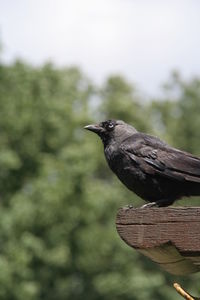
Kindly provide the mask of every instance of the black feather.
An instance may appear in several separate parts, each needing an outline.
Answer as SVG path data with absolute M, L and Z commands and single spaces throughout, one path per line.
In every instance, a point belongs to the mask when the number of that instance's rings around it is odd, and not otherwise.
M 131 190 L 146 201 L 155 202 L 160 206 L 166 206 L 170 204 L 184 196 L 200 196 L 200 158 L 184 151 L 179 150 L 170 146 L 156 137 L 146 134 L 138 132 L 135 128 L 121 121 L 110 120 L 101 123 L 99 133 L 104 145 L 105 156 L 110 167 L 120 180 Z M 111 122 L 114 126 L 109 126 Z M 97 125 L 94 130 L 96 132 Z

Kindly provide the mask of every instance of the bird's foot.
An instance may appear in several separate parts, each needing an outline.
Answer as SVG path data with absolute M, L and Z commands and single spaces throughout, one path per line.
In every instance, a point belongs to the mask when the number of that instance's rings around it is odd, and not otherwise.
M 126 210 L 131 209 L 135 207 L 131 204 L 129 204 L 125 206 L 124 209 L 128 209 Z
M 141 208 L 145 208 L 158 207 L 166 207 L 172 204 L 173 204 L 174 200 L 175 199 L 163 199 L 159 200 L 155 202 L 151 202 L 146 204 L 141 207 Z
M 141 205 L 142 210 L 143 208 L 147 208 L 158 207 L 158 204 L 155 202 L 152 202 L 145 204 L 142 206 Z

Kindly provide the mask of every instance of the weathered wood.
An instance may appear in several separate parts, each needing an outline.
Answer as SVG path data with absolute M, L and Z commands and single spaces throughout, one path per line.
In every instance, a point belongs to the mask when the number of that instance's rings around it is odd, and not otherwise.
M 116 222 L 117 230 L 121 238 L 129 245 L 150 258 L 161 266 L 170 273 L 178 275 L 183 275 L 195 272 L 200 271 L 200 207 L 181 207 L 177 208 L 173 207 L 161 208 L 126 208 L 119 209 Z

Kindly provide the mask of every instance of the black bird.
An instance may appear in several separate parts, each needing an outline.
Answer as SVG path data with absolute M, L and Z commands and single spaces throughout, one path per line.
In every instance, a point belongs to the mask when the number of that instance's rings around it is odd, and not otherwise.
M 102 140 L 104 147 L 105 156 L 109 166 L 126 187 L 135 193 L 144 200 L 150 203 L 143 206 L 166 206 L 171 205 L 174 201 L 186 196 L 200 196 L 200 158 L 184 151 L 173 148 L 158 138 L 144 133 L 139 132 L 133 127 L 120 120 L 108 120 L 98 124 L 85 126 L 85 129 L 95 132 Z

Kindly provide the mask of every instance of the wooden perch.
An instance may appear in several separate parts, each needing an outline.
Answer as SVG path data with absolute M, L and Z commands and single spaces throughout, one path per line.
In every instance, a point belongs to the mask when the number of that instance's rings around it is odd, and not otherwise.
M 180 275 L 184 275 L 200 271 L 200 207 L 177 207 L 155 208 L 129 208 L 125 207 L 120 209 L 117 215 L 116 224 L 119 235 L 126 243 L 154 261 L 171 274 Z

